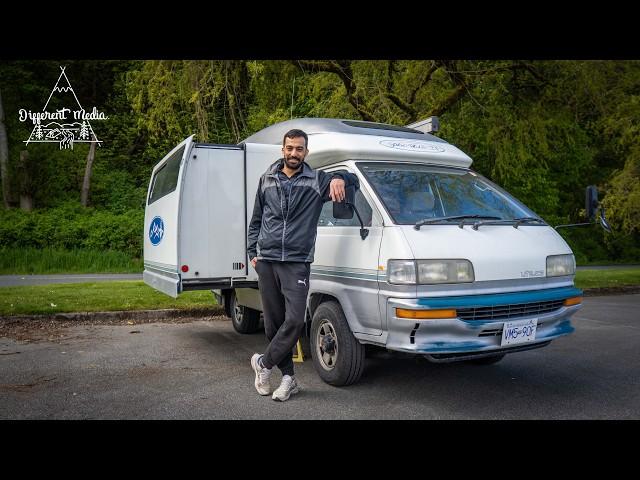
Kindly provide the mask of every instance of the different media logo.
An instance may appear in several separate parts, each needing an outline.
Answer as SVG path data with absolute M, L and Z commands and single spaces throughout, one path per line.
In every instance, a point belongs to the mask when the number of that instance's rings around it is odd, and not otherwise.
M 35 112 L 19 109 L 19 120 L 23 122 L 30 120 L 35 124 L 28 140 L 24 141 L 27 145 L 32 142 L 37 143 L 58 143 L 60 149 L 73 149 L 74 143 L 102 143 L 95 134 L 89 120 L 104 120 L 109 119 L 103 112 L 99 112 L 95 106 L 89 113 L 82 107 L 65 73 L 65 67 L 61 67 L 61 73 L 46 102 L 42 112 Z M 74 108 L 63 107 L 54 111 L 46 110 L 54 95 L 64 105 L 69 105 Z

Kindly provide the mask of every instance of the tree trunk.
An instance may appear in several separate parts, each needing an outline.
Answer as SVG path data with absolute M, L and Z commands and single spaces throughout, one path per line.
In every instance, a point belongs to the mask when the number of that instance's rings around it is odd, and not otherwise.
M 90 190 L 90 181 L 92 170 L 93 162 L 95 157 L 96 143 L 96 138 L 94 137 L 92 142 L 91 142 L 89 151 L 87 156 L 87 160 L 84 178 L 82 187 L 81 196 L 81 202 L 82 206 L 87 207 Z
M 3 202 L 6 209 L 10 208 L 10 188 L 8 164 L 8 141 L 7 134 L 4 122 L 5 118 L 1 92 L 0 90 L 0 172 L 3 196 Z
M 30 212 L 33 210 L 33 199 L 31 189 L 32 183 L 31 178 L 28 151 L 24 150 L 20 152 L 19 174 L 20 180 L 20 208 L 25 211 Z

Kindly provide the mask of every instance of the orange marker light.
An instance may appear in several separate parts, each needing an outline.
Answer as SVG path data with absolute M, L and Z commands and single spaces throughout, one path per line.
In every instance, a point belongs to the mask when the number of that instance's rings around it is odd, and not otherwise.
M 580 304 L 582 303 L 583 297 L 573 297 L 564 300 L 564 306 L 571 306 L 575 305 Z
M 457 313 L 455 309 L 446 309 L 424 310 L 412 310 L 408 309 L 396 308 L 396 316 L 400 318 L 415 319 L 432 319 L 453 318 L 457 318 Z

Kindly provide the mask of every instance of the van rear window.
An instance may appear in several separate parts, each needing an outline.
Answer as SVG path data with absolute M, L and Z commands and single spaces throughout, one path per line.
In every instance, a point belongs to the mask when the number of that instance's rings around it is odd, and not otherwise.
M 155 174 L 152 181 L 152 185 L 148 201 L 148 204 L 152 204 L 155 201 L 172 192 L 176 189 L 177 185 L 180 166 L 185 147 L 183 146 L 173 154 L 171 156 L 167 161 Z

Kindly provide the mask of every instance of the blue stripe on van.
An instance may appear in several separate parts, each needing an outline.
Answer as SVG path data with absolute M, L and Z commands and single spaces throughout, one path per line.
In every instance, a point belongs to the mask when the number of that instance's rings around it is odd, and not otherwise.
M 575 329 L 571 324 L 569 320 L 566 320 L 555 326 L 552 330 L 539 334 L 536 331 L 536 339 L 541 339 L 545 338 L 554 337 L 561 335 L 572 333 Z
M 562 287 L 558 288 L 530 291 L 509 293 L 443 297 L 423 297 L 418 299 L 418 305 L 431 308 L 446 308 L 480 307 L 507 304 L 515 304 L 546 301 L 561 300 L 572 297 L 579 296 L 583 294 L 582 290 L 572 287 Z
M 378 280 L 378 273 L 374 270 L 368 270 L 374 273 L 368 273 L 345 271 L 339 271 L 327 269 L 323 269 L 316 267 L 311 267 L 311 273 L 317 275 L 333 276 L 338 277 L 359 279 L 370 280 L 374 281 Z

